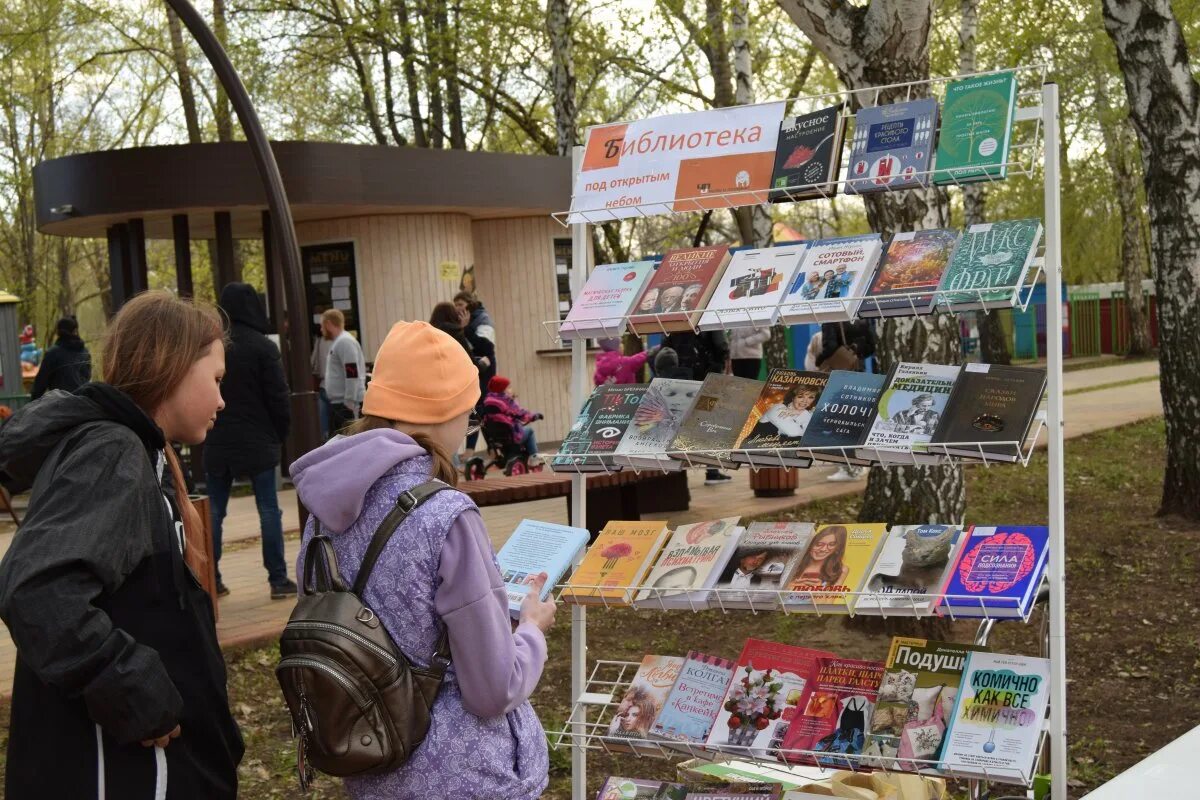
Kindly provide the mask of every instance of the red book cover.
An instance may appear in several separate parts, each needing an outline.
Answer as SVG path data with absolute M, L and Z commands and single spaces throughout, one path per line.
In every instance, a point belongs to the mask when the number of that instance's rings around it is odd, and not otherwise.
M 799 705 L 799 712 L 791 723 L 783 744 L 784 751 L 817 751 L 831 754 L 825 757 L 784 752 L 783 759 L 791 762 L 847 767 L 847 759 L 840 756 L 861 754 L 885 669 L 884 662 L 877 661 L 841 659 L 835 657 L 821 659 Z
M 644 335 L 666 331 L 686 331 L 694 328 L 714 289 L 718 276 L 722 274 L 729 259 L 728 245 L 677 249 L 668 251 L 630 312 L 631 326 L 636 333 Z

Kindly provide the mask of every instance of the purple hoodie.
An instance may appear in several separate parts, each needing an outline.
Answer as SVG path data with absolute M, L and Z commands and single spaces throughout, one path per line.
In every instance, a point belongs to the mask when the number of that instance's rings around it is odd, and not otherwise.
M 433 800 L 440 798 L 534 800 L 547 784 L 548 770 L 545 736 L 528 700 L 539 679 L 547 656 L 544 636 L 536 626 L 524 623 L 512 631 L 506 596 L 487 532 L 476 506 L 461 492 L 443 491 L 432 496 L 398 529 L 380 556 L 362 600 L 375 611 L 399 648 L 417 665 L 428 665 L 442 623 L 449 630 L 452 664 L 434 706 L 429 735 L 404 766 L 388 774 L 346 779 L 346 789 L 354 800 Z M 290 468 L 300 499 L 332 537 L 342 577 L 351 583 L 374 532 L 402 492 L 430 479 L 432 460 L 409 436 L 393 430 L 379 430 L 336 439 L 298 459 Z M 304 534 L 300 562 L 315 530 L 311 518 Z

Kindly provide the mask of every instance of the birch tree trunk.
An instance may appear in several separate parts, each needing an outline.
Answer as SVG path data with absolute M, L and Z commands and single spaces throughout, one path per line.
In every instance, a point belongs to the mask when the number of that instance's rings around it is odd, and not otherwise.
M 548 0 L 546 21 L 551 47 L 551 80 L 553 93 L 557 143 L 559 155 L 570 155 L 571 149 L 578 141 L 576 122 L 576 80 L 573 67 L 572 38 L 570 12 L 570 0 Z
M 200 143 L 202 139 L 190 67 L 182 33 L 181 23 L 174 10 L 167 6 L 166 10 L 174 64 L 176 69 L 180 96 L 184 114 L 189 143 Z
M 1182 30 L 1168 0 L 1101 0 L 1105 26 L 1116 47 L 1132 120 L 1141 146 L 1147 203 L 1149 211 L 1151 252 L 1158 304 L 1160 383 L 1165 418 L 1167 461 L 1159 515 L 1176 514 L 1200 522 L 1200 345 L 1200 205 L 1200 88 L 1193 74 Z
M 214 111 L 217 130 L 218 141 L 224 142 L 233 141 L 232 114 L 230 102 L 226 93 L 218 80 L 216 88 L 216 107 Z M 226 0 L 213 0 L 212 6 L 213 20 L 213 32 L 223 48 L 228 49 L 228 29 L 226 17 Z

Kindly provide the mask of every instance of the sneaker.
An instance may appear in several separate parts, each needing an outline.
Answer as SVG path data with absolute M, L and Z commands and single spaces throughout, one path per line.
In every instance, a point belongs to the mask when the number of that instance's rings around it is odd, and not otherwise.
M 721 472 L 713 472 L 706 475 L 704 485 L 709 486 L 720 485 L 724 483 L 732 481 L 731 477 Z
M 296 596 L 298 589 L 297 585 L 294 581 L 288 580 L 283 583 L 276 585 L 271 585 L 270 595 L 271 599 L 287 599 Z
M 827 481 L 836 482 L 851 482 L 859 479 L 859 475 L 852 473 L 844 467 L 841 467 L 834 473 L 827 477 Z
M 231 590 L 227 587 L 219 578 L 216 583 L 216 593 L 218 597 L 223 597 L 229 595 Z

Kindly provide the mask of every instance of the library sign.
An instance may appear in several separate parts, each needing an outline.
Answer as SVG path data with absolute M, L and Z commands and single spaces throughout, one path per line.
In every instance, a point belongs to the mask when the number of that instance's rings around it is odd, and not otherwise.
M 643 120 L 588 128 L 582 169 L 576 177 L 569 222 L 594 222 L 668 212 L 723 208 L 765 201 L 771 178 L 779 129 L 785 108 L 782 102 L 662 116 Z

